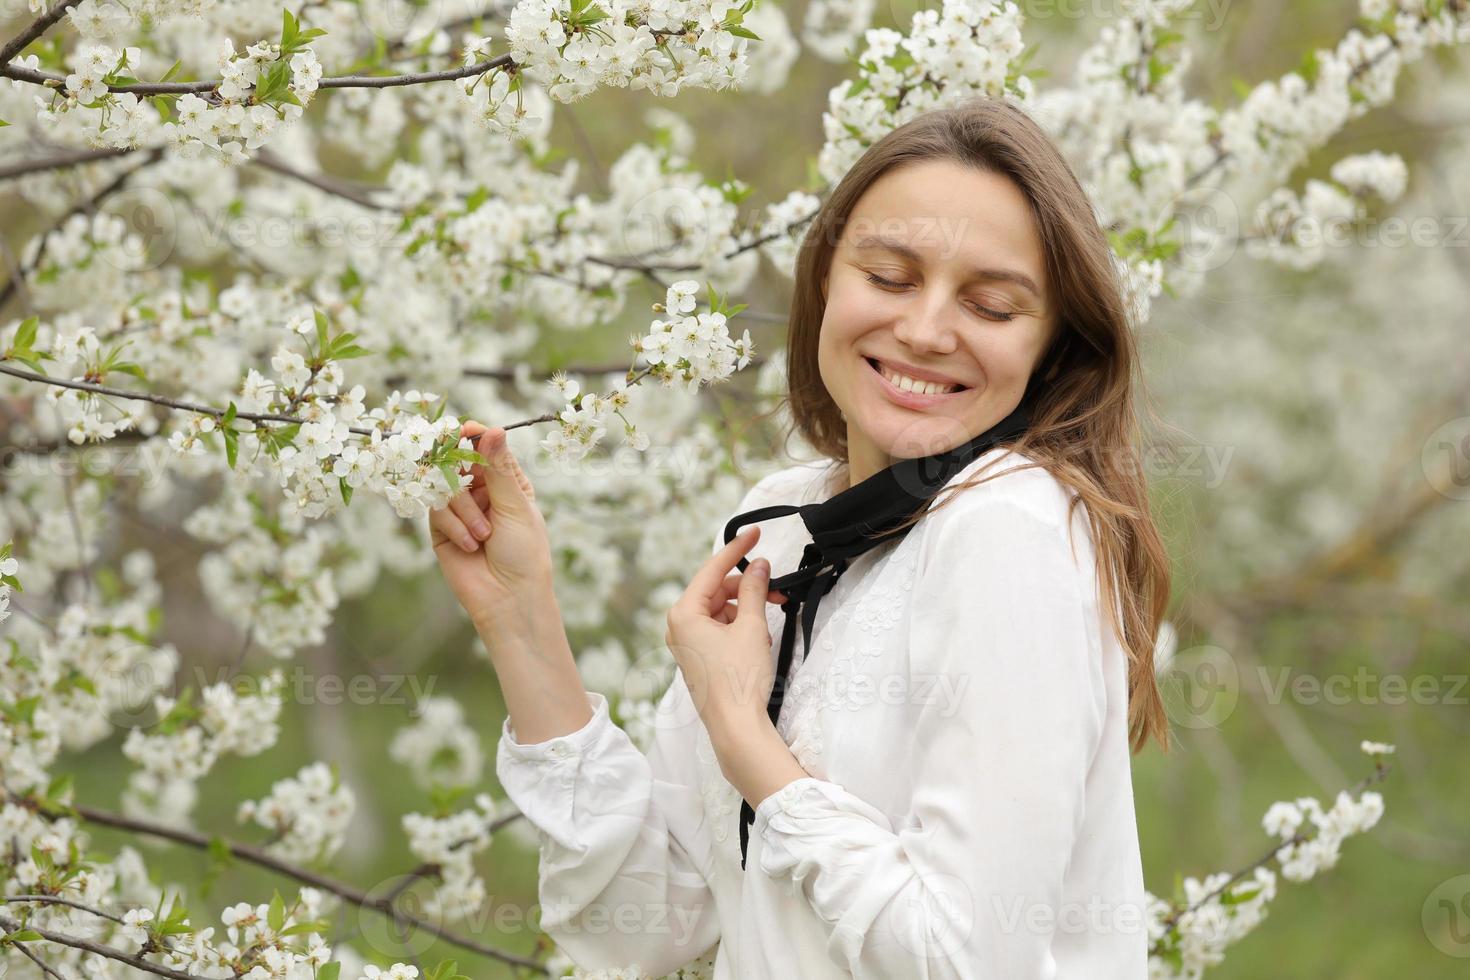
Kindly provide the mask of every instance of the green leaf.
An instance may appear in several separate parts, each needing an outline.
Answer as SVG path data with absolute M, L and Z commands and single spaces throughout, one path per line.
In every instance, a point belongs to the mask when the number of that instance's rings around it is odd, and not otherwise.
M 8 934 L 3 937 L 6 942 L 15 942 L 40 941 L 44 939 L 41 934 L 31 929 L 23 929 Z
M 373 351 L 366 349 L 354 344 L 350 344 L 343 347 L 333 348 L 329 359 L 336 360 L 342 360 L 371 355 Z
M 222 432 L 226 450 L 227 464 L 233 471 L 236 467 L 238 455 L 238 434 L 233 428 L 224 428 Z
M 328 321 L 325 315 L 318 309 L 313 310 L 316 328 L 318 345 L 318 352 L 325 352 L 328 347 Z
M 745 27 L 737 24 L 738 25 L 729 25 L 724 28 L 727 32 L 733 35 L 754 40 L 762 40 L 757 34 Z
M 24 363 L 34 371 L 39 374 L 46 374 L 38 358 L 43 357 L 50 359 L 50 355 L 43 353 L 38 353 L 33 355 L 32 352 L 18 353 L 12 353 L 11 357 Z
M 39 319 L 37 316 L 32 316 L 23 321 L 18 328 L 15 340 L 15 346 L 19 348 L 30 349 L 35 341 L 37 335 Z
M 1238 904 L 1248 901 L 1256 896 L 1261 890 L 1259 886 L 1253 888 L 1249 888 L 1241 892 L 1229 892 L 1223 893 L 1220 897 L 1221 904 L 1226 906 Z
M 147 382 L 147 376 L 143 368 L 138 364 L 131 362 L 121 362 L 110 366 L 109 370 L 128 374 L 136 377 Z
M 208 896 L 221 873 L 230 866 L 234 864 L 234 858 L 223 838 L 215 836 L 210 838 L 207 847 L 207 857 L 205 869 L 201 881 L 201 893 L 204 897 Z
M 350 505 L 353 489 L 344 477 L 339 477 L 339 485 L 340 493 L 342 497 L 344 505 Z
M 70 793 L 74 777 L 70 774 L 63 774 L 52 779 L 48 785 L 45 794 L 46 800 L 51 803 L 59 804 L 63 797 Z
M 275 891 L 268 910 L 267 922 L 272 931 L 278 933 L 284 928 L 286 913 L 283 899 L 279 891 Z
M 321 966 L 316 972 L 316 980 L 338 980 L 341 967 L 340 961 L 331 961 Z
M 182 63 L 181 60 L 177 60 L 159 80 L 161 82 L 166 82 L 170 80 L 180 68 Z
M 208 842 L 207 849 L 210 859 L 226 866 L 231 865 L 234 861 L 234 857 L 225 839 L 217 835 L 211 837 Z

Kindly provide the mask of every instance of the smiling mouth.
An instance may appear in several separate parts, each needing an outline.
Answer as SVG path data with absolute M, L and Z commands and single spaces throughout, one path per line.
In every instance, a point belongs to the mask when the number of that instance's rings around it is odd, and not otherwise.
M 967 386 L 957 384 L 952 391 L 938 393 L 927 395 L 917 391 L 907 391 L 895 385 L 884 376 L 883 369 L 879 362 L 875 359 L 870 357 L 864 357 L 867 363 L 879 377 L 900 392 L 921 397 L 935 398 L 960 394 L 971 389 Z

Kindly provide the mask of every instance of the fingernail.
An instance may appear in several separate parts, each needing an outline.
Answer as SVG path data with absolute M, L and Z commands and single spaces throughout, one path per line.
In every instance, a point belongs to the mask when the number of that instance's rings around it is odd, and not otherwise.
M 472 529 L 475 536 L 483 540 L 489 536 L 490 530 L 489 526 L 484 521 L 479 521 L 474 524 Z
M 473 538 L 468 535 L 464 535 L 461 540 L 461 545 L 466 551 L 471 552 L 477 550 L 478 544 Z
M 757 559 L 752 565 L 754 573 L 757 577 L 765 577 L 769 572 L 769 563 L 764 559 Z

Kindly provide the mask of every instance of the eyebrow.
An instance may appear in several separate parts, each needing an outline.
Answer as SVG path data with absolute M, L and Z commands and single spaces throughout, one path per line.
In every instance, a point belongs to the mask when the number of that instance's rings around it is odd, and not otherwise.
M 877 249 L 888 250 L 917 263 L 922 263 L 922 256 L 913 248 L 900 240 L 880 235 L 868 235 L 857 240 L 853 247 L 858 250 Z M 1020 271 L 1004 269 L 973 268 L 969 271 L 974 278 L 1013 282 L 1027 289 L 1039 299 L 1041 295 L 1041 291 L 1032 279 Z

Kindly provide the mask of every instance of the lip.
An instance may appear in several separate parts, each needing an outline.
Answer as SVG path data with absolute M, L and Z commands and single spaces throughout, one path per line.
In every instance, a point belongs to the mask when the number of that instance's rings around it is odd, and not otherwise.
M 916 380 L 971 387 L 958 379 L 931 371 L 922 370 L 901 362 L 865 355 L 871 359 L 886 365 L 898 373 L 903 374 Z
M 915 409 L 926 409 L 966 395 L 974 389 L 968 387 L 954 392 L 935 394 L 923 394 L 903 390 L 896 387 L 874 367 L 875 358 L 863 357 L 864 362 L 884 393 L 889 399 L 900 406 Z

